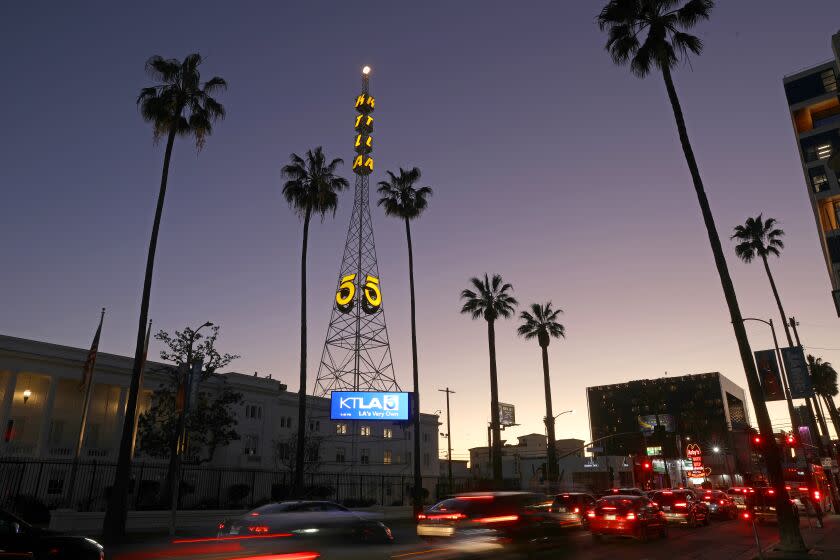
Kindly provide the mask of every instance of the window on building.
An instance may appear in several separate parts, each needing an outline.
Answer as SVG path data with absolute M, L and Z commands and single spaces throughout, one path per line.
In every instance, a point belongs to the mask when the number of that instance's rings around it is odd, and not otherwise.
M 423 435 L 423 441 L 424 443 L 428 443 L 429 439 L 429 434 L 426 432 L 424 432 Z
M 406 429 L 405 435 L 406 433 L 406 440 L 410 441 L 411 439 L 411 431 L 407 430 Z
M 290 457 L 290 444 L 283 442 L 278 445 L 277 450 L 277 456 L 279 460 L 288 460 Z
M 340 423 L 336 424 L 336 434 L 341 435 L 346 435 L 348 431 L 348 425 L 344 423 Z
M 369 464 L 370 462 L 370 450 L 368 449 L 361 449 L 360 462 L 362 464 Z
M 393 430 L 390 428 L 384 428 L 383 431 L 383 438 L 387 439 L 391 439 L 393 436 Z
M 371 434 L 371 428 L 370 426 L 362 425 L 360 428 L 360 435 L 363 436 L 370 436 Z
M 315 422 L 315 430 L 316 432 L 320 432 L 320 422 L 321 421 L 317 420 Z
M 391 464 L 392 462 L 392 451 L 390 450 L 384 450 L 383 455 L 383 463 L 386 464 Z
M 820 144 L 815 147 L 817 159 L 821 160 L 825 160 L 831 157 L 833 149 L 831 142 L 826 142 Z
M 280 420 L 280 426 L 281 428 L 285 428 L 286 426 L 286 419 L 285 417 L 281 417 Z
M 292 419 L 291 417 L 287 417 L 286 423 L 286 427 L 288 428 L 292 428 Z
M 829 190 L 830 186 L 825 168 L 820 166 L 809 171 L 812 187 L 814 192 L 817 193 Z
M 65 424 L 64 420 L 52 420 L 50 428 L 49 437 L 48 441 L 50 446 L 58 446 L 63 440 L 63 433 Z
M 423 460 L 423 462 L 424 466 L 429 467 L 430 465 L 430 454 L 428 453 L 424 453 Z
M 251 434 L 245 436 L 243 442 L 243 454 L 248 455 L 257 455 L 258 447 L 258 436 Z
M 345 461 L 345 448 L 341 447 L 340 448 L 336 448 L 336 462 L 339 463 L 344 463 Z
M 820 73 L 820 78 L 822 82 L 825 92 L 833 92 L 837 91 L 837 82 L 835 74 L 833 69 L 830 68 Z
M 406 455 L 406 463 L 408 464 L 412 464 L 412 454 L 411 452 L 407 452 Z

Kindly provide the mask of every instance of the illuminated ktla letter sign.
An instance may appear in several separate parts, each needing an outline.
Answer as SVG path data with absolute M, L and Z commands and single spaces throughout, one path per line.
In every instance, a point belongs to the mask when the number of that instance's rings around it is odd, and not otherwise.
M 708 467 L 704 467 L 702 460 L 702 451 L 698 444 L 692 443 L 686 447 L 686 457 L 691 463 L 691 469 L 687 474 L 688 477 L 693 478 L 705 478 L 711 473 L 711 469 Z
M 336 295 L 336 303 L 338 310 L 344 313 L 348 313 L 352 311 L 356 294 L 356 286 L 354 282 L 356 278 L 356 274 L 352 274 L 342 277 Z M 364 297 L 361 304 L 364 311 L 368 314 L 373 314 L 379 311 L 382 303 L 382 298 L 381 291 L 379 287 L 379 279 L 373 276 L 367 275 L 363 289 Z
M 365 392 L 333 391 L 331 395 L 331 411 L 330 416 L 331 420 L 372 420 L 405 421 L 409 420 L 409 398 L 407 392 Z
M 372 151 L 372 145 L 373 117 L 371 114 L 375 107 L 375 102 L 374 98 L 366 93 L 362 93 L 356 98 L 355 108 L 358 113 L 354 127 L 356 134 L 354 148 L 357 155 L 354 160 L 352 168 L 355 173 L 362 176 L 370 175 L 374 169 L 374 161 L 370 154 Z

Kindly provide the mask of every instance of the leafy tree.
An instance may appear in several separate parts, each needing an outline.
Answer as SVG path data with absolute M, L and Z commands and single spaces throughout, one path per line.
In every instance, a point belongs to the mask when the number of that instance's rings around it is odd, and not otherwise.
M 160 185 L 147 259 L 132 372 L 120 445 L 114 485 L 111 491 L 103 523 L 103 537 L 106 542 L 117 542 L 124 536 L 127 512 L 128 483 L 131 472 L 131 450 L 143 362 L 145 347 L 145 337 L 156 247 L 167 186 L 169 169 L 175 136 L 192 137 L 200 151 L 213 129 L 213 122 L 225 117 L 225 109 L 212 95 L 227 88 L 227 82 L 222 78 L 214 77 L 202 84 L 199 68 L 203 60 L 200 54 L 189 54 L 183 61 L 153 56 L 146 63 L 146 70 L 158 84 L 142 89 L 136 101 L 142 118 L 153 125 L 154 140 L 167 137 Z
M 739 241 L 735 248 L 735 253 L 744 263 L 751 263 L 756 257 L 760 258 L 764 266 L 785 330 L 789 346 L 794 347 L 789 326 L 772 273 L 769 267 L 768 256 L 779 257 L 784 245 L 782 238 L 786 233 L 777 227 L 777 221 L 773 218 L 764 219 L 761 213 L 756 218 L 748 217 L 744 224 L 735 227 L 731 239 Z
M 470 282 L 474 289 L 464 289 L 461 293 L 461 298 L 464 302 L 461 309 L 461 313 L 470 315 L 474 320 L 483 318 L 487 322 L 490 365 L 491 405 L 491 429 L 493 434 L 492 451 L 492 465 L 494 482 L 499 487 L 502 482 L 502 452 L 501 441 L 495 339 L 495 323 L 498 318 L 510 318 L 518 302 L 510 293 L 513 289 L 511 284 L 505 283 L 499 274 L 493 274 L 492 279 L 485 272 L 483 280 L 476 277 L 471 278 Z
M 806 359 L 808 364 L 813 387 L 816 394 L 823 399 L 829 412 L 836 434 L 840 437 L 840 415 L 835 404 L 833 399 L 838 393 L 838 375 L 832 364 L 814 356 L 809 354 Z
M 164 490 L 164 500 L 170 496 L 176 468 L 175 455 L 177 449 L 179 416 L 185 414 L 185 445 L 184 455 L 201 463 L 211 461 L 217 449 L 239 439 L 235 409 L 242 399 L 242 395 L 228 387 L 225 379 L 212 375 L 240 356 L 229 354 L 220 354 L 216 349 L 216 341 L 220 328 L 213 325 L 210 336 L 205 336 L 189 327 L 172 335 L 162 330 L 154 337 L 165 345 L 160 354 L 161 359 L 174 365 L 156 369 L 161 373 L 165 373 L 169 379 L 154 391 L 151 408 L 138 419 L 139 442 L 138 450 L 152 457 L 170 459 Z M 178 402 L 179 386 L 182 382 L 180 371 L 196 361 L 201 361 L 203 366 L 197 379 L 192 380 L 199 385 L 192 392 L 198 397 L 185 412 Z
M 606 49 L 616 65 L 629 65 L 631 73 L 643 79 L 657 70 L 662 75 L 677 127 L 680 142 L 698 200 L 727 306 L 760 429 L 766 440 L 773 438 L 773 431 L 739 306 L 712 213 L 689 138 L 683 112 L 674 84 L 672 71 L 680 61 L 686 62 L 691 54 L 699 55 L 704 47 L 701 38 L 686 32 L 702 21 L 708 20 L 714 5 L 713 0 L 609 0 L 597 17 L 599 27 L 608 33 Z M 775 446 L 770 446 L 764 455 L 771 484 L 776 491 L 781 548 L 790 551 L 805 551 L 797 519 L 787 498 L 780 452 Z
M 420 443 L 420 410 L 418 356 L 417 350 L 413 250 L 410 224 L 411 220 L 418 218 L 427 207 L 427 200 L 432 194 L 432 189 L 427 186 L 417 188 L 416 183 L 420 180 L 421 173 L 419 168 L 415 167 L 407 171 L 401 168 L 398 176 L 387 170 L 389 181 L 380 181 L 378 191 L 381 197 L 378 202 L 379 206 L 384 206 L 386 214 L 403 220 L 405 225 L 408 253 L 410 292 L 410 308 L 413 378 L 414 391 L 413 396 L 414 456 L 414 488 L 418 491 L 423 488 L 420 461 L 421 454 Z M 422 496 L 415 492 L 414 497 L 415 514 L 422 510 Z
M 307 323 L 306 304 L 307 282 L 306 269 L 309 225 L 312 214 L 320 214 L 322 220 L 328 212 L 335 213 L 339 193 L 350 185 L 347 180 L 337 175 L 336 170 L 344 161 L 338 157 L 328 162 L 321 147 L 307 151 L 305 159 L 293 153 L 290 157 L 290 163 L 282 167 L 282 174 L 286 179 L 282 191 L 284 197 L 292 209 L 303 218 L 303 235 L 301 259 L 301 320 L 300 351 L 300 375 L 298 417 L 298 448 L 303 448 L 305 443 L 307 369 L 306 371 L 307 349 Z M 303 491 L 304 455 L 297 456 L 298 464 L 294 470 L 296 491 Z
M 544 420 L 548 435 L 547 466 L 547 475 L 550 482 L 556 482 L 558 464 L 557 463 L 555 428 L 555 419 L 553 413 L 548 355 L 548 348 L 551 338 L 565 338 L 565 326 L 556 321 L 563 311 L 559 309 L 553 309 L 550 301 L 545 304 L 539 304 L 535 303 L 531 305 L 531 312 L 523 311 L 520 314 L 521 323 L 517 330 L 518 334 L 528 340 L 536 338 L 541 349 L 544 380 L 546 415 Z

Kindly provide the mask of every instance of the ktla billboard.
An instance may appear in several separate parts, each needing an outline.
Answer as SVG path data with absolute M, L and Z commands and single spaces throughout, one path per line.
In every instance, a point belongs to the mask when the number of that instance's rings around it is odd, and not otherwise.
M 331 395 L 331 420 L 372 420 L 405 421 L 409 420 L 409 393 L 405 392 L 345 392 L 333 391 Z

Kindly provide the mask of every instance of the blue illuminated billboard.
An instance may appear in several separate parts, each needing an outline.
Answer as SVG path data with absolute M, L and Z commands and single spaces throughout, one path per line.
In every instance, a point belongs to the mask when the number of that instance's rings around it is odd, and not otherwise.
M 331 395 L 331 411 L 330 416 L 331 420 L 372 420 L 405 421 L 409 420 L 409 393 L 403 392 L 345 392 L 333 391 Z

